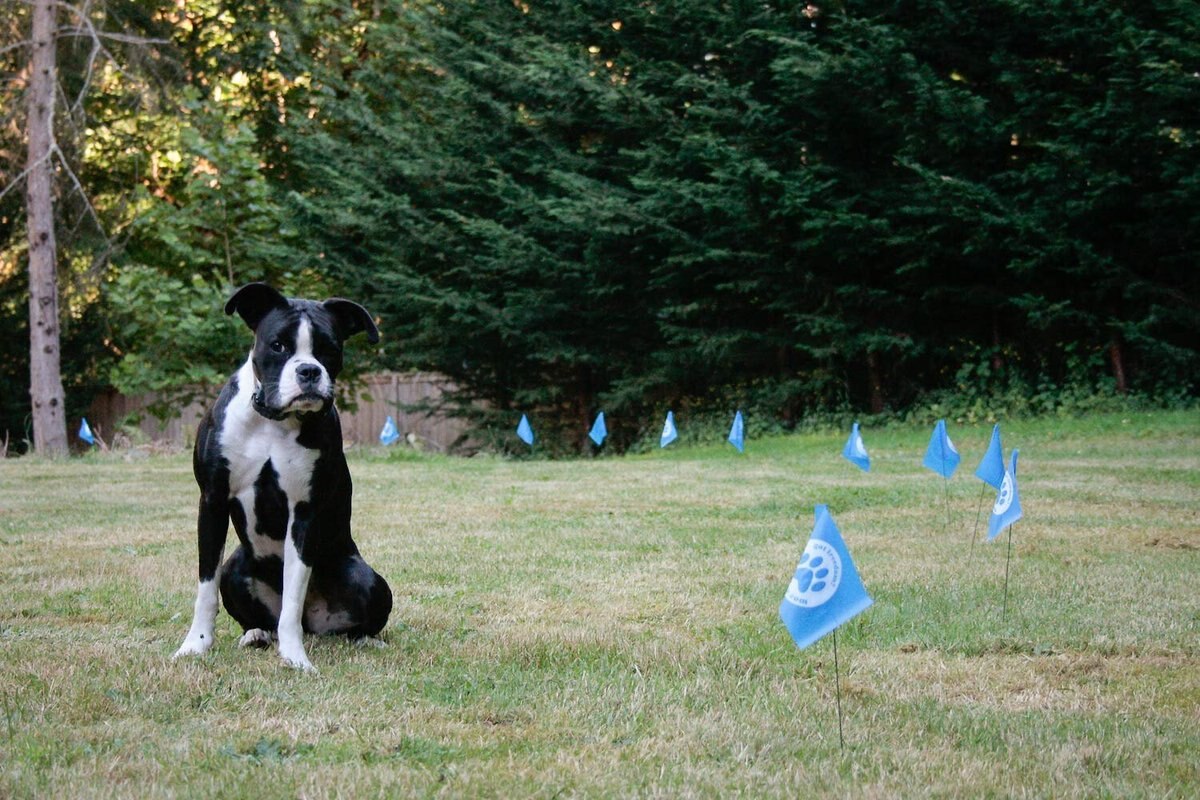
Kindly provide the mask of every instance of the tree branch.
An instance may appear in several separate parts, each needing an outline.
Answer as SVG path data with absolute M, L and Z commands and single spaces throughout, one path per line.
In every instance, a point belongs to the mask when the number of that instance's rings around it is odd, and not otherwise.
M 29 174 L 52 156 L 52 153 L 48 152 L 47 154 L 31 164 L 24 170 L 6 186 L 0 192 L 0 200 L 13 189 L 25 179 Z
M 57 154 L 59 162 L 83 200 L 86 210 L 92 218 L 101 234 L 107 241 L 108 237 L 104 226 L 81 183 L 75 173 L 69 165 L 66 158 L 57 141 L 54 141 L 51 146 L 51 154 Z
M 22 40 L 0 47 L 0 56 L 11 51 L 30 46 L 33 43 L 29 40 Z

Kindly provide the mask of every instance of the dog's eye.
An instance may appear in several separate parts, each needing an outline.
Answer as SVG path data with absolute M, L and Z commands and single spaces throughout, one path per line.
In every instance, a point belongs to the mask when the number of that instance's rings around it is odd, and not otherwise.
M 280 340 L 276 340 L 270 343 L 270 349 L 276 353 L 283 353 L 286 348 L 284 344 Z

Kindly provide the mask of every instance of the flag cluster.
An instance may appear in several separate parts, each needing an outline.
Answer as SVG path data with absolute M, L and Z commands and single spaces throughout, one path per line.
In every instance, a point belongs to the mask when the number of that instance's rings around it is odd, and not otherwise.
M 779 617 L 798 647 L 806 648 L 871 606 L 873 602 L 861 580 L 845 542 L 827 507 L 817 505 L 813 529 L 779 607 Z M 1014 449 L 1008 466 L 1004 461 L 999 428 L 995 425 L 985 454 L 974 472 L 977 477 L 998 491 L 987 529 L 989 542 L 1023 516 L 1016 478 L 1018 451 Z M 948 480 L 961 464 L 961 456 L 948 435 L 945 419 L 935 425 L 922 461 L 922 465 Z M 858 421 L 854 423 L 841 455 L 867 473 L 871 465 Z M 740 452 L 745 452 L 745 420 L 739 409 L 735 414 L 727 441 Z M 587 435 L 596 447 L 602 447 L 608 435 L 605 413 L 600 411 Z M 668 410 L 660 437 L 660 447 L 666 448 L 679 437 L 673 412 Z M 531 448 L 536 438 L 528 416 L 523 414 L 516 428 L 517 437 Z M 400 438 L 394 419 L 389 415 L 379 438 L 387 446 Z M 91 442 L 91 432 L 84 420 L 79 437 Z
M 998 491 L 989 522 L 988 541 L 992 540 L 1001 531 L 1021 518 L 1022 512 L 1016 478 L 1017 450 L 1013 451 L 1010 465 L 1005 465 L 998 423 L 993 428 L 988 447 L 975 471 L 977 477 Z M 937 421 L 921 464 L 948 480 L 961 464 L 961 456 L 948 435 L 945 419 Z M 870 459 L 863 442 L 859 424 L 855 422 L 842 452 L 843 456 L 865 471 L 870 472 Z
M 740 453 L 744 453 L 745 443 L 745 424 L 742 412 L 738 410 L 735 414 L 727 440 Z M 587 436 L 596 447 L 602 447 L 608 435 L 605 413 L 600 410 Z M 673 412 L 668 410 L 659 440 L 660 448 L 665 448 L 677 439 L 679 435 Z M 534 442 L 534 432 L 527 416 L 523 413 L 516 429 L 516 436 L 531 448 Z M 388 422 L 380 436 L 381 442 L 388 445 L 396 439 L 384 440 L 390 424 L 394 430 L 394 423 L 389 415 Z

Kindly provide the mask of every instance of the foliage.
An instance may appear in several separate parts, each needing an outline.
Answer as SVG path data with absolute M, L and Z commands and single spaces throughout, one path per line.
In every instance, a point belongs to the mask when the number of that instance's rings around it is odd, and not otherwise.
M 930 389 L 949 389 L 983 347 L 1013 387 L 1065 386 L 1111 373 L 1118 392 L 1194 391 L 1200 363 L 1194 348 L 1196 279 L 1180 260 L 1195 255 L 1195 122 L 1177 101 L 1192 88 L 1188 68 L 1200 54 L 1165 14 L 990 4 L 967 16 L 915 3 L 849 10 L 734 4 L 720 14 L 705 3 L 589 5 L 552 2 L 491 8 L 390 3 L 337 7 L 355 33 L 332 45 L 319 17 L 307 17 L 288 33 L 292 42 L 323 41 L 318 52 L 285 51 L 292 78 L 283 169 L 303 231 L 320 242 L 330 277 L 372 301 L 393 338 L 384 355 L 391 363 L 440 370 L 456 380 L 458 408 L 484 425 L 508 429 L 517 410 L 537 411 L 552 447 L 580 448 L 587 421 L 602 407 L 616 420 L 650 418 L 691 398 L 774 397 L 768 416 L 789 425 L 810 414 L 843 407 L 906 408 Z M 640 434 L 616 422 L 613 442 L 621 449 Z
M 229 287 L 195 275 L 188 284 L 145 267 L 127 267 L 108 290 L 113 306 L 114 346 L 119 348 L 124 341 L 137 342 L 138 347 L 115 363 L 109 376 L 117 391 L 131 396 L 151 392 L 160 398 L 154 410 L 164 416 L 170 408 L 191 402 L 195 396 L 207 394 L 224 382 L 235 365 L 242 361 L 247 347 L 245 331 L 239 320 L 220 314 Z
M 613 419 L 611 448 L 631 447 L 669 407 L 720 420 L 736 402 L 773 429 L 849 412 L 903 415 L 958 392 L 958 408 L 1055 409 L 1081 395 L 1191 398 L 1200 386 L 1200 272 L 1200 84 L 1199 9 L 1193 4 L 1156 0 L 1134 6 L 988 0 L 967 8 L 926 0 L 817 4 L 688 1 L 454 3 L 390 0 L 202 0 L 182 8 L 148 0 L 108 0 L 103 12 L 166 40 L 162 46 L 130 50 L 137 75 L 158 75 L 156 92 L 112 72 L 86 97 L 94 122 L 77 155 L 113 248 L 94 267 L 95 230 L 79 240 L 69 261 L 83 275 L 71 302 L 111 325 L 110 348 L 91 347 L 84 370 L 112 376 L 126 386 L 178 387 L 225 365 L 200 331 L 184 326 L 186 360 L 163 357 L 151 325 L 165 310 L 131 308 L 121 298 L 158 274 L 164 293 L 183 304 L 245 280 L 268 279 L 290 291 L 352 295 L 381 318 L 385 339 L 369 366 L 437 370 L 455 382 L 442 410 L 470 417 L 480 439 L 504 448 L 520 411 L 536 415 L 545 452 L 587 452 L 584 431 L 600 408 Z M 0 257 L 0 283 L 14 299 L 18 244 Z M 68 85 L 78 85 L 78 54 L 65 60 Z M 5 354 L 6 386 L 20 373 Z M 6 320 L 3 333 L 20 336 L 19 321 Z

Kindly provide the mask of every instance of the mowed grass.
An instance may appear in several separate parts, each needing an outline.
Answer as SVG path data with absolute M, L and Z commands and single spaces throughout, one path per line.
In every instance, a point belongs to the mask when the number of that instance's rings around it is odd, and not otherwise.
M 194 593 L 196 492 L 188 458 L 98 454 L 62 463 L 0 460 L 0 797 L 728 797 L 1096 796 L 1193 797 L 1200 793 L 1200 412 L 1174 412 L 1004 424 L 1004 444 L 1021 448 L 1019 480 L 1025 516 L 1014 532 L 1007 616 L 1002 613 L 1007 538 L 970 545 L 982 484 L 972 475 L 991 428 L 949 425 L 965 462 L 950 484 L 919 466 L 930 429 L 904 426 L 863 432 L 875 466 L 866 475 L 839 457 L 846 432 L 751 440 L 743 457 L 724 443 L 631 457 L 556 462 L 449 458 L 375 449 L 352 452 L 356 537 L 365 556 L 391 583 L 397 600 L 383 650 L 325 638 L 307 642 L 318 676 L 288 671 L 273 652 L 238 650 L 236 625 L 221 612 L 216 647 L 202 659 L 170 661 L 188 626 Z M 810 531 L 815 503 L 828 503 L 876 604 L 838 632 L 847 748 L 839 750 L 831 638 L 799 652 L 776 617 L 778 605 Z

